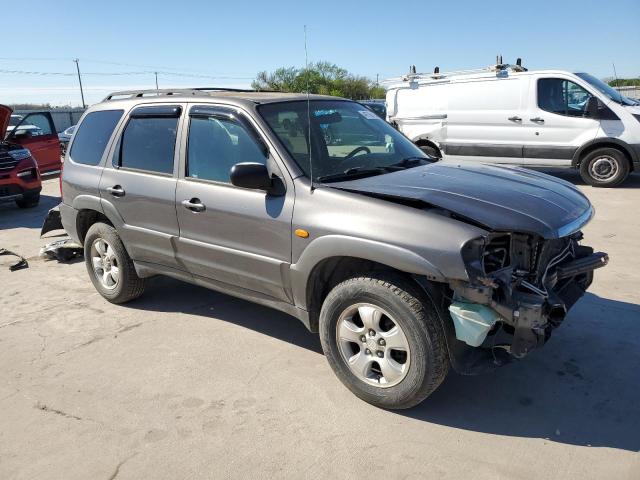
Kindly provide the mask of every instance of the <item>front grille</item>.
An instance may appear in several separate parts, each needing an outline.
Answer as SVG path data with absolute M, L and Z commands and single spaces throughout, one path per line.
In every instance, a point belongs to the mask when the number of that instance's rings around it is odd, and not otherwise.
M 21 187 L 17 185 L 7 185 L 5 186 L 0 186 L 0 197 L 4 197 L 17 195 L 22 193 L 23 191 Z
M 0 153 L 0 171 L 6 171 L 15 168 L 18 163 L 18 161 L 16 160 L 8 154 L 6 153 Z

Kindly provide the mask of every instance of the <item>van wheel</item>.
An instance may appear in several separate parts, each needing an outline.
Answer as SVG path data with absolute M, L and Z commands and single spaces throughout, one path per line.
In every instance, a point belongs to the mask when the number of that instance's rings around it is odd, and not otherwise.
M 416 286 L 399 276 L 382 274 L 375 277 L 363 277 L 346 280 L 333 288 L 323 303 L 319 320 L 321 343 L 329 364 L 342 383 L 357 396 L 367 402 L 379 407 L 391 409 L 405 409 L 416 405 L 425 399 L 441 384 L 449 369 L 445 337 L 435 307 L 426 295 Z
M 32 208 L 38 205 L 40 200 L 40 193 L 36 193 L 31 195 L 25 196 L 21 199 L 16 200 L 16 205 L 20 208 Z
M 116 304 L 128 302 L 141 296 L 144 290 L 145 282 L 137 275 L 132 261 L 115 229 L 111 226 L 104 223 L 95 223 L 89 229 L 86 235 L 84 245 L 84 254 L 86 266 L 94 287 L 108 301 Z
M 443 157 L 439 149 L 431 145 L 418 145 L 419 148 L 426 154 L 439 160 Z
M 630 170 L 630 165 L 625 155 L 619 150 L 612 148 L 599 148 L 585 155 L 580 164 L 580 174 L 582 178 L 586 183 L 595 187 L 615 187 L 619 185 L 628 177 Z

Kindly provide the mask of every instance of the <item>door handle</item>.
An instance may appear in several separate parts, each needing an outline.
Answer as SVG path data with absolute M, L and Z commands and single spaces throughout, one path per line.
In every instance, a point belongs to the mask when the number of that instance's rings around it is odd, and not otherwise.
M 533 117 L 535 118 L 530 118 L 530 121 L 538 123 L 544 123 L 544 119 L 540 117 Z
M 196 198 L 192 198 L 191 200 L 184 200 L 181 202 L 182 206 L 194 212 L 200 212 L 205 211 L 206 207 L 200 200 Z
M 112 196 L 117 197 L 121 197 L 125 196 L 125 192 L 123 188 L 119 185 L 116 185 L 112 187 L 109 187 L 106 189 Z
M 518 116 L 512 116 L 507 119 L 510 121 L 517 122 L 521 122 L 522 120 L 522 118 Z

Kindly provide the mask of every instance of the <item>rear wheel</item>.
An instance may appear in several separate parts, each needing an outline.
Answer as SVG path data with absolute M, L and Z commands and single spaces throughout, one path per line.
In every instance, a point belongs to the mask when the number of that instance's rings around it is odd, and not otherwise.
M 141 296 L 144 290 L 144 280 L 137 276 L 133 262 L 129 256 L 119 236 L 113 227 L 104 223 L 95 223 L 89 229 L 85 237 L 84 248 L 85 263 L 90 277 L 96 289 L 104 298 L 113 303 L 124 303 Z
M 616 149 L 607 147 L 594 150 L 585 155 L 580 164 L 580 173 L 582 178 L 586 183 L 595 187 L 616 187 L 626 180 L 630 172 L 630 165 L 628 160 L 622 152 Z
M 343 384 L 360 398 L 376 406 L 392 409 L 409 408 L 421 402 L 437 388 L 446 376 L 449 367 L 445 338 L 434 306 L 418 287 L 401 277 L 393 275 L 380 275 L 375 277 L 353 278 L 340 283 L 329 294 L 323 304 L 320 316 L 320 329 L 322 346 L 329 364 Z
M 40 196 L 40 192 L 35 194 L 27 195 L 20 199 L 16 200 L 16 205 L 20 208 L 33 208 L 39 204 Z

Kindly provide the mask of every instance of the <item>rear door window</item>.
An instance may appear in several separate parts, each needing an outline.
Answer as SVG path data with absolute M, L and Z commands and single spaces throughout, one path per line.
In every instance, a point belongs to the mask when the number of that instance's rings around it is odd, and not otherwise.
M 114 163 L 119 167 L 164 174 L 172 174 L 174 167 L 174 157 L 177 129 L 180 112 L 180 107 L 161 107 L 156 110 L 153 106 L 144 109 L 143 113 L 138 114 L 134 111 L 122 135 L 119 145 L 119 150 Z
M 90 113 L 85 117 L 81 124 L 71 147 L 70 156 L 73 162 L 88 165 L 98 165 L 101 159 L 108 142 L 112 135 L 116 125 L 122 116 L 124 110 L 104 110 Z

